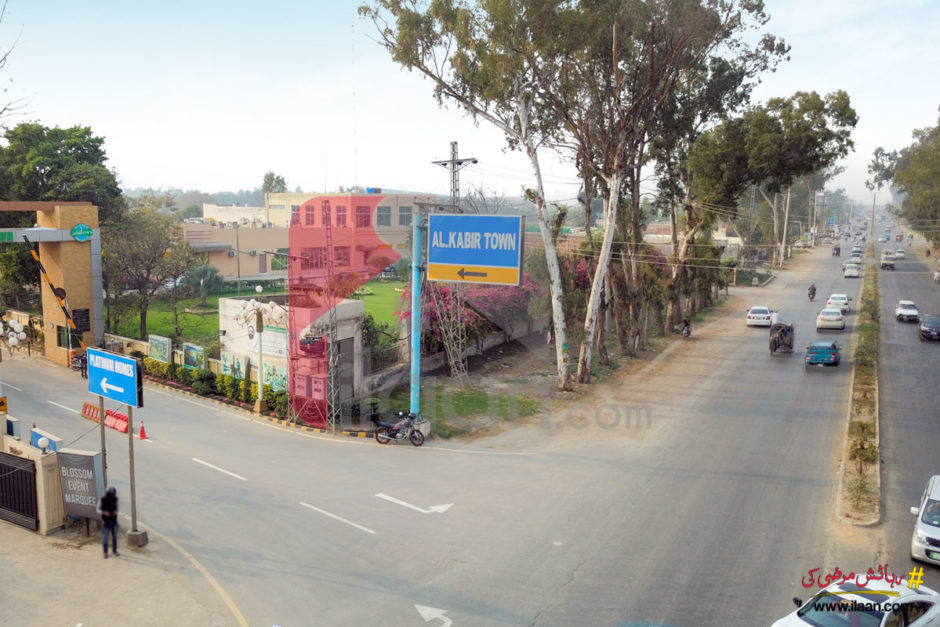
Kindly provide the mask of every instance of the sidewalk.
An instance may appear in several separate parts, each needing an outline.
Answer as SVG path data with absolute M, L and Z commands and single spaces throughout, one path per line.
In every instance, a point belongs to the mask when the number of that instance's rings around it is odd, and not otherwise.
M 0 519 L 0 577 L 2 592 L 2 624 L 23 626 L 168 625 L 238 625 L 239 621 L 219 594 L 188 558 L 156 533 L 150 532 L 148 544 L 141 548 L 127 546 L 125 534 L 130 522 L 122 517 L 119 538 L 119 557 L 102 558 L 101 533 L 93 520 L 90 525 L 90 536 L 86 537 L 84 524 L 56 532 L 46 537 Z

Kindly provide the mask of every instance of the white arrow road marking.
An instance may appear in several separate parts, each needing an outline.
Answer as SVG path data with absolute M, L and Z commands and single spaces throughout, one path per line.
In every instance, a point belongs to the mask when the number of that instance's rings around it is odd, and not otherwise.
M 299 502 L 300 505 L 344 523 L 371 534 L 375 534 L 375 531 L 363 526 L 326 511 L 304 502 Z
M 449 627 L 453 624 L 452 620 L 445 616 L 446 610 L 419 605 L 415 604 L 414 606 L 417 610 L 425 622 L 429 622 L 436 619 L 441 619 L 441 627 Z
M 124 388 L 116 386 L 112 384 L 107 384 L 107 377 L 101 379 L 101 388 L 106 394 L 108 390 L 118 391 L 116 392 L 124 393 Z
M 190 458 L 195 462 L 228 475 L 243 481 L 247 481 L 247 479 L 241 476 L 218 467 L 197 458 Z
M 408 503 L 396 498 L 380 493 L 374 495 L 382 499 L 389 501 L 417 511 L 426 514 L 434 512 L 442 513 L 448 510 L 454 503 L 432 506 L 426 509 Z

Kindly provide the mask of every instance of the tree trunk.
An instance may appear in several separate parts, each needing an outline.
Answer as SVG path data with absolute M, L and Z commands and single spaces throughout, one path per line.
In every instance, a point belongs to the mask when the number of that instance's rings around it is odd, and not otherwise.
M 790 193 L 790 188 L 788 185 L 786 200 L 784 215 L 782 232 L 780 242 L 780 260 L 781 266 L 785 258 L 786 242 L 787 236 L 791 194 Z
M 580 383 L 588 383 L 590 379 L 590 373 L 592 350 L 600 300 L 604 287 L 604 281 L 606 273 L 615 230 L 615 218 L 619 198 L 620 174 L 617 172 L 607 181 L 609 189 L 605 202 L 604 221 L 604 238 L 596 265 L 590 294 L 588 300 L 584 324 L 584 335 L 580 350 L 577 376 Z
M 573 389 L 570 363 L 568 359 L 568 345 L 565 316 L 562 299 L 563 291 L 557 253 L 545 209 L 544 198 L 544 190 L 537 150 L 529 128 L 528 107 L 525 95 L 517 83 L 516 88 L 516 111 L 520 124 L 520 131 L 518 139 L 522 140 L 536 179 L 535 201 L 539 226 L 543 242 L 549 278 L 550 299 L 556 340 L 555 344 L 556 358 L 557 386 L 559 390 L 569 390 Z
M 147 311 L 149 304 L 149 298 L 141 297 L 139 306 L 140 308 L 140 334 L 139 336 L 141 340 L 147 340 L 148 336 L 147 329 Z

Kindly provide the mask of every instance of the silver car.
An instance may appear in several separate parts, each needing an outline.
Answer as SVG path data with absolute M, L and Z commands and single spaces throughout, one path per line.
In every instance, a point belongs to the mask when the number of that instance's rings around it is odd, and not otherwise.
M 913 559 L 940 565 L 940 475 L 935 475 L 930 478 L 923 494 L 919 507 L 911 507 L 910 512 L 917 516 L 911 541 L 911 555 Z

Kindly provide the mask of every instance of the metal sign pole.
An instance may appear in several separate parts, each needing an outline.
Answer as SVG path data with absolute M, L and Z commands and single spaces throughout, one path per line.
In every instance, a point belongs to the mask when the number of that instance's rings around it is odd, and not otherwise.
M 99 423 L 102 463 L 102 476 L 105 487 L 108 487 L 107 476 L 107 465 L 105 423 L 105 416 L 104 397 L 99 394 Z
M 131 531 L 137 533 L 136 493 L 135 478 L 135 467 L 133 437 L 133 416 L 132 412 L 133 408 L 127 404 L 128 428 L 129 462 L 129 477 L 131 505 L 132 527 Z
M 420 362 L 421 330 L 421 268 L 422 234 L 420 225 L 421 217 L 419 212 L 413 221 L 412 274 L 411 340 L 411 370 L 410 393 L 410 413 L 420 416 Z

